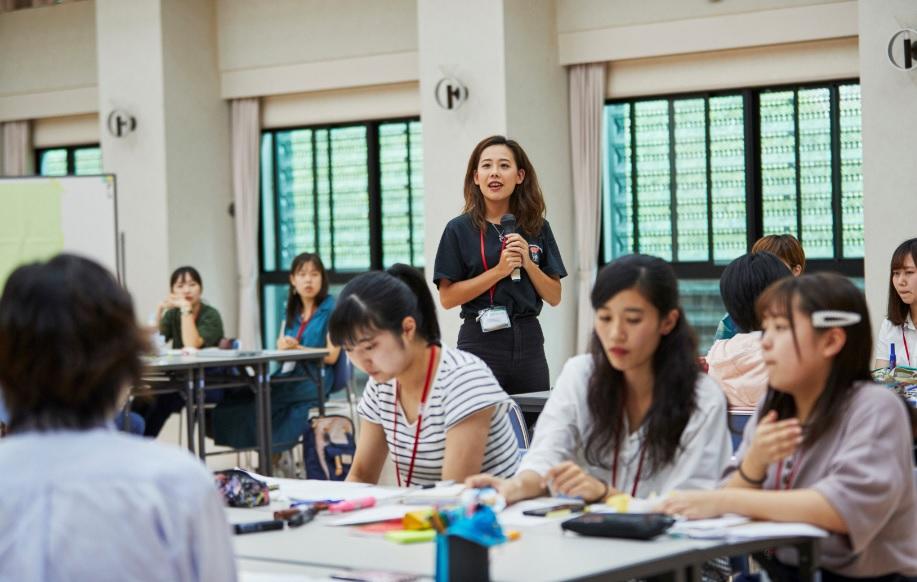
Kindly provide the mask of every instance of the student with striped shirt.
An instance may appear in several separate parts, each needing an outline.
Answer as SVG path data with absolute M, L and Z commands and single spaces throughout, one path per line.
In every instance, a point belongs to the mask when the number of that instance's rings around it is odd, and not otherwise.
M 420 272 L 399 263 L 385 272 L 371 272 L 358 276 L 344 287 L 329 322 L 329 332 L 332 343 L 343 346 L 354 364 L 370 375 L 358 409 L 362 419 L 355 457 L 348 477 L 349 481 L 377 483 L 389 452 L 394 462 L 399 486 L 423 485 L 446 479 L 462 480 L 480 471 L 506 477 L 514 475 L 518 462 L 517 444 L 507 415 L 510 399 L 497 382 L 491 370 L 478 357 L 442 344 L 432 296 Z

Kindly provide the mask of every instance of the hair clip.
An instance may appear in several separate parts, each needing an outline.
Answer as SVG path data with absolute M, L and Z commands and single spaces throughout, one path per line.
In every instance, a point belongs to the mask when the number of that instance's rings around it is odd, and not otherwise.
M 813 327 L 818 328 L 843 327 L 857 324 L 862 321 L 862 316 L 858 313 L 848 311 L 826 310 L 812 312 L 811 318 Z

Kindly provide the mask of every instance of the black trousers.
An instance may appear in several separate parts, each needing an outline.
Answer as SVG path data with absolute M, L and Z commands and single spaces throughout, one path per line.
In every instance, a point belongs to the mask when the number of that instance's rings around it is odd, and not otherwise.
M 491 369 L 497 380 L 507 393 L 514 394 L 548 390 L 550 386 L 548 367 L 544 350 L 544 337 L 538 318 L 533 316 L 513 320 L 510 328 L 486 333 L 482 332 L 479 323 L 473 319 L 466 319 L 460 329 L 458 337 L 458 349 L 474 354 L 483 360 Z

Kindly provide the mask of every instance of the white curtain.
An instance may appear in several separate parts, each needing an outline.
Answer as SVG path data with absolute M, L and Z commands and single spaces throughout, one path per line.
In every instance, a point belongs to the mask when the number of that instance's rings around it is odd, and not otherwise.
M 237 266 L 239 277 L 239 312 L 238 317 L 239 333 L 238 338 L 246 349 L 261 349 L 260 314 L 258 295 L 258 244 L 259 180 L 260 107 L 258 98 L 234 99 L 231 104 L 232 158 L 237 256 Z
M 2 147 L 3 157 L 0 174 L 8 176 L 26 176 L 34 173 L 33 153 L 30 121 L 14 121 L 2 123 L 2 137 L 3 143 Z
M 575 210 L 574 215 L 578 261 L 576 266 L 577 296 L 577 350 L 580 354 L 586 351 L 592 334 L 593 318 L 590 295 L 596 272 L 600 225 L 600 213 L 602 161 L 602 131 L 605 84 L 605 65 L 597 63 L 571 66 L 568 70 L 571 124 L 571 145 Z

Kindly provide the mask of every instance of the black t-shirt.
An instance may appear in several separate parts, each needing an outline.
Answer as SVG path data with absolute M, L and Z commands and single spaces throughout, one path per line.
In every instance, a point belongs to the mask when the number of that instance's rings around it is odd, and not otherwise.
M 442 279 L 458 282 L 474 278 L 485 271 L 481 255 L 481 233 L 468 214 L 463 214 L 449 221 L 444 231 L 436 255 L 433 280 L 437 287 Z M 521 269 L 521 280 L 514 283 L 508 275 L 497 283 L 494 296 L 494 305 L 505 307 L 513 318 L 539 315 L 543 302 L 524 269 Z M 541 231 L 535 237 L 520 232 L 529 244 L 530 257 L 547 275 L 564 278 L 567 274 L 552 231 L 546 220 Z M 502 246 L 499 225 L 489 224 L 484 233 L 484 247 L 488 267 L 492 268 L 498 264 Z M 462 306 L 461 318 L 476 318 L 480 310 L 490 307 L 489 290 Z

